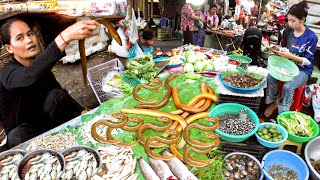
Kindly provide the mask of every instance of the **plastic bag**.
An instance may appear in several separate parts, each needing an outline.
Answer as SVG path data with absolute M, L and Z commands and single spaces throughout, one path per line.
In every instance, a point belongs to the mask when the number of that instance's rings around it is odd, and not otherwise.
M 111 44 L 109 47 L 108 51 L 114 53 L 118 56 L 126 58 L 128 57 L 128 48 L 127 43 L 122 43 L 122 46 L 121 46 L 117 43 L 115 39 L 112 39 Z M 126 39 L 125 34 L 122 28 L 118 28 L 117 31 L 119 35 L 122 42 L 126 42 Z
M 132 20 L 129 29 L 129 40 L 132 44 L 136 43 L 139 38 L 138 36 L 137 21 L 135 15 L 133 7 L 132 10 Z
M 120 88 L 121 84 L 121 72 L 115 71 L 110 71 L 107 76 L 102 79 L 102 91 L 103 91 L 110 94 L 112 96 L 116 98 L 119 98 L 124 97 L 124 93 L 122 92 Z
M 314 89 L 315 90 L 312 96 L 312 104 L 314 112 L 314 120 L 318 122 L 320 122 L 320 89 L 318 85 L 316 85 L 315 84 Z
M 138 44 L 137 41 L 133 46 L 128 53 L 128 57 L 129 59 L 137 57 L 143 54 L 144 54 L 142 50 Z

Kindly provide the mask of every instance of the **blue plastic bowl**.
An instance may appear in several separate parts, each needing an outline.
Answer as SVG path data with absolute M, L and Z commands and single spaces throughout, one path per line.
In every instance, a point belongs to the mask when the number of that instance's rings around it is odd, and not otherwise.
M 219 117 L 219 116 L 224 114 L 227 113 L 239 113 L 241 109 L 245 108 L 246 109 L 248 113 L 248 117 L 250 117 L 253 121 L 255 125 L 255 126 L 254 130 L 247 134 L 241 135 L 234 135 L 228 134 L 217 129 L 215 131 L 220 137 L 223 140 L 230 142 L 242 142 L 244 141 L 256 133 L 259 127 L 259 119 L 256 113 L 248 107 L 237 103 L 224 103 L 216 106 L 210 111 L 209 116 Z
M 279 164 L 285 167 L 289 168 L 293 170 L 297 173 L 298 177 L 298 180 L 308 180 L 309 176 L 309 171 L 307 166 L 303 159 L 297 155 L 289 151 L 285 150 L 274 150 L 264 155 L 264 156 L 262 160 L 263 173 L 264 173 L 266 180 L 272 180 L 273 178 L 268 174 L 269 167 L 275 164 Z
M 236 93 L 246 94 L 250 94 L 255 92 L 259 90 L 265 86 L 266 84 L 266 80 L 264 80 L 264 81 L 260 86 L 252 88 L 241 88 L 233 86 L 225 82 L 222 78 L 222 74 L 219 74 L 218 78 L 221 83 L 229 90 Z
M 265 122 L 266 123 L 261 123 L 259 127 L 263 129 L 265 125 L 270 125 L 270 126 L 274 125 L 276 126 L 276 130 L 280 130 L 281 132 L 281 134 L 283 138 L 283 140 L 276 142 L 274 142 L 268 141 L 262 138 L 258 135 L 258 132 L 255 133 L 255 135 L 257 138 L 258 142 L 262 145 L 266 147 L 272 148 L 276 148 L 280 146 L 285 142 L 288 137 L 288 134 L 286 130 L 281 125 L 273 123 Z

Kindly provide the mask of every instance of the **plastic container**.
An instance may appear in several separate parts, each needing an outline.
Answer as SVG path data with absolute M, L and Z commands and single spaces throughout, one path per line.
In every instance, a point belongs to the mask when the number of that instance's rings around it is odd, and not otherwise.
M 269 148 L 276 148 L 280 146 L 287 140 L 288 136 L 288 134 L 285 128 L 284 129 L 281 125 L 273 123 L 265 122 L 267 123 L 261 123 L 259 127 L 263 129 L 265 125 L 269 125 L 271 126 L 275 125 L 276 126 L 276 130 L 280 130 L 281 132 L 281 134 L 283 138 L 281 141 L 276 142 L 268 141 L 262 138 L 256 133 L 255 136 L 257 137 L 257 141 L 262 145 Z
M 252 119 L 255 125 L 255 128 L 250 133 L 243 135 L 234 135 L 228 134 L 223 132 L 218 129 L 215 130 L 215 134 L 216 132 L 220 137 L 223 140 L 230 142 L 240 142 L 244 141 L 256 133 L 259 127 L 259 119 L 256 113 L 252 110 L 246 106 L 240 104 L 234 103 L 224 103 L 216 106 L 210 111 L 209 116 L 213 116 L 218 117 L 223 114 L 228 113 L 238 113 L 244 108 L 247 110 L 248 116 L 249 117 Z
M 305 160 L 309 168 L 310 172 L 311 179 L 316 180 L 320 180 L 320 175 L 314 168 L 311 164 L 311 162 L 310 158 L 316 159 L 320 158 L 319 150 L 320 148 L 320 137 L 317 137 L 308 142 L 305 148 L 304 152 Z
M 24 156 L 24 157 L 20 162 L 18 165 L 17 169 L 19 178 L 21 179 L 25 179 L 23 178 L 22 177 L 22 171 L 24 167 L 30 159 L 36 156 L 36 155 L 40 155 L 45 153 L 49 153 L 54 156 L 58 157 L 58 159 L 61 165 L 61 174 L 64 174 L 66 166 L 65 168 L 65 164 L 64 156 L 60 153 L 57 151 L 50 149 L 40 149 L 38 150 L 37 150 L 30 152 Z
M 134 87 L 139 84 L 141 84 L 141 81 L 137 78 L 131 78 L 127 77 L 125 72 L 122 72 L 121 76 L 121 80 L 122 80 L 128 84 L 132 87 Z
M 264 174 L 266 180 L 270 180 L 274 179 L 268 174 L 269 167 L 275 164 L 279 164 L 285 167 L 289 168 L 293 170 L 297 173 L 298 177 L 298 180 L 308 180 L 309 176 L 309 173 L 308 168 L 306 164 L 301 157 L 289 151 L 285 150 L 275 150 L 268 153 L 263 157 L 261 165 L 262 165 Z
M 303 143 L 307 142 L 316 137 L 319 133 L 319 126 L 316 121 L 312 118 L 309 120 L 311 121 L 311 125 L 313 129 L 313 135 L 309 137 L 303 137 L 295 135 L 289 132 L 288 133 L 288 139 L 294 142 Z M 288 111 L 280 114 L 279 116 L 283 116 L 283 117 L 287 118 L 292 114 L 296 112 L 294 111 Z M 281 120 L 277 118 L 277 123 L 281 125 Z M 298 113 L 300 113 L 299 111 Z
M 232 156 L 235 155 L 243 156 L 247 156 L 254 161 L 259 165 L 260 169 L 261 176 L 260 176 L 259 180 L 263 180 L 264 174 L 262 170 L 262 167 L 260 161 L 255 158 L 255 157 L 250 154 L 241 152 L 232 152 L 234 153 L 230 153 L 225 156 L 223 160 L 223 167 L 224 165 L 226 160 Z M 228 179 L 224 177 L 225 180 L 229 180 Z
M 241 64 L 241 66 L 245 66 L 250 64 L 252 61 L 253 60 L 249 57 L 242 55 L 237 55 L 233 54 L 235 55 L 228 55 L 229 58 L 233 60 L 239 61 Z
M 285 82 L 290 81 L 296 76 L 299 74 L 299 69 L 297 65 L 293 62 L 288 59 L 278 56 L 274 55 L 268 58 L 268 64 L 267 68 L 270 75 L 276 79 Z
M 252 88 L 241 88 L 233 86 L 227 83 L 223 80 L 223 74 L 219 74 L 218 78 L 219 80 L 222 84 L 223 85 L 229 90 L 236 93 L 246 94 L 250 94 L 255 92 L 259 90 L 265 86 L 266 84 L 266 80 L 264 80 L 264 81 L 260 86 Z

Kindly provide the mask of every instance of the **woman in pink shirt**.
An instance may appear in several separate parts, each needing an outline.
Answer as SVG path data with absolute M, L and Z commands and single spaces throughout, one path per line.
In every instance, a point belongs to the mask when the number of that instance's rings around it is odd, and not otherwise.
M 181 13 L 181 29 L 183 32 L 184 43 L 182 44 L 189 44 L 193 42 L 192 36 L 194 34 L 192 33 L 194 24 L 194 20 L 200 20 L 201 18 L 194 16 L 194 12 L 191 4 L 190 3 L 186 3 L 183 7 Z

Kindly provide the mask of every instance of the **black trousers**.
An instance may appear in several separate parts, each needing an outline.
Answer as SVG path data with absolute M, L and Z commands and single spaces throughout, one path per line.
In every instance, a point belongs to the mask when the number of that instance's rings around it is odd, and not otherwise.
M 62 89 L 52 89 L 47 95 L 43 104 L 42 108 L 43 112 L 39 112 L 39 115 L 35 115 L 34 118 L 38 120 L 33 121 L 31 120 L 26 121 L 12 120 L 10 122 L 4 121 L 6 127 L 11 127 L 6 129 L 7 135 L 7 141 L 6 148 L 9 149 L 14 147 L 30 139 L 47 131 L 80 115 L 84 108 L 79 104 L 70 96 L 66 90 Z
M 192 31 L 189 30 L 189 25 L 186 30 L 187 31 L 183 31 L 183 36 L 184 40 L 183 44 L 193 44 L 193 35 Z

